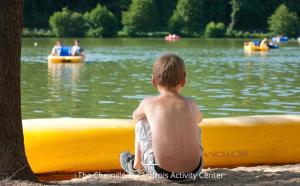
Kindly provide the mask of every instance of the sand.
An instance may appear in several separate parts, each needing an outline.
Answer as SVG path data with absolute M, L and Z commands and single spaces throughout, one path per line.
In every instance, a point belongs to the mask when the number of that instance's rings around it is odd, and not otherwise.
M 194 181 L 189 182 L 185 182 L 185 184 L 191 185 L 195 184 L 200 185 L 200 184 L 207 185 L 248 185 L 246 184 L 253 185 L 300 185 L 300 163 L 295 165 L 271 166 L 243 167 L 234 168 L 230 169 L 226 168 L 204 169 L 201 177 L 204 177 L 206 174 L 206 178 L 199 178 Z M 109 184 L 136 185 L 145 185 L 161 183 L 166 185 L 167 184 L 178 185 L 178 183 L 166 182 L 159 181 L 155 180 L 148 176 L 140 176 L 120 174 L 100 174 L 96 173 L 96 174 L 85 175 L 84 177 L 72 179 L 72 180 L 56 182 L 56 183 L 70 185 L 68 184 L 88 185 L 104 185 Z
M 81 175 L 83 174 L 76 174 L 76 176 L 81 178 L 74 178 L 70 180 L 60 181 L 56 181 L 48 182 L 41 184 L 36 184 L 28 182 L 22 182 L 18 181 L 6 180 L 0 181 L 0 185 L 46 185 L 50 184 L 55 185 L 156 185 L 160 184 L 165 185 L 180 185 L 184 184 L 189 185 L 257 185 L 300 185 L 300 163 L 295 165 L 269 166 L 241 167 L 229 169 L 230 168 L 224 168 L 204 169 L 201 175 L 202 178 L 199 178 L 194 181 L 181 183 L 167 182 L 160 180 L 155 180 L 150 177 L 146 175 L 140 176 L 132 175 L 128 175 L 123 173 L 111 174 L 100 174 L 100 173 Z

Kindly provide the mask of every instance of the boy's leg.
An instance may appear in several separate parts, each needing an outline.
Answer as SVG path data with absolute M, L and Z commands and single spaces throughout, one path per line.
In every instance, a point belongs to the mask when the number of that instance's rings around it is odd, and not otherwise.
M 135 151 L 134 166 L 133 165 L 134 169 L 143 169 L 142 161 L 142 157 L 140 145 L 140 141 L 138 137 L 137 136 L 136 134 L 135 141 Z
M 154 154 L 152 150 L 152 135 L 151 131 L 150 126 L 147 119 L 143 119 L 138 122 L 136 126 L 136 132 L 135 130 L 136 135 L 135 142 L 135 160 L 134 164 L 141 164 L 141 165 L 146 172 L 147 173 L 151 176 L 155 178 L 160 178 L 160 177 L 156 172 L 154 168 L 155 162 Z
M 140 121 L 138 121 L 135 128 L 135 155 L 133 155 L 127 151 L 128 152 L 122 152 L 120 155 L 120 161 L 122 169 L 129 174 L 143 174 L 145 173 L 143 169 L 142 162 L 141 164 L 142 156 L 140 146 L 140 135 L 143 123 L 142 120 Z

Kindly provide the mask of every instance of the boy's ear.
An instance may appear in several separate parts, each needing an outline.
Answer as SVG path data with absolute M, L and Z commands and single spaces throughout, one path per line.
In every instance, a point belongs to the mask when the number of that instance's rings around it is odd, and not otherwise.
M 186 79 L 186 73 L 184 73 L 183 79 L 180 81 L 181 87 L 185 87 L 184 86 L 186 82 L 185 77 Z
M 180 83 L 181 87 L 185 87 L 184 86 L 186 82 L 185 79 L 186 78 L 182 79 Z
M 151 82 L 152 80 L 152 85 L 155 87 L 157 87 L 157 82 L 153 77 L 152 75 L 152 79 Z

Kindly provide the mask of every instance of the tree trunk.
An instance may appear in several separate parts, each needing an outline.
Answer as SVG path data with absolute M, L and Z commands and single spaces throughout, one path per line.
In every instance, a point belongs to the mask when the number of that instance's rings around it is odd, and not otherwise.
M 234 27 L 237 21 L 237 15 L 240 9 L 240 2 L 237 0 L 231 0 L 230 2 L 232 9 L 230 17 L 231 17 L 231 21 L 228 27 L 229 31 L 233 31 L 234 29 Z
M 21 46 L 21 36 L 23 24 L 23 0 L 0 0 L 0 179 L 12 179 L 36 181 L 36 179 L 27 161 L 25 153 L 23 135 L 21 113 L 21 103 L 20 80 L 20 68 Z

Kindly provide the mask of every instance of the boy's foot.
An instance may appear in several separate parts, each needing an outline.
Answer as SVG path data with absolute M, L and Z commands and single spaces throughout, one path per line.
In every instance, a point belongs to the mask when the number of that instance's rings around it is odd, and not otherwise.
M 127 152 L 122 152 L 120 155 L 120 163 L 122 168 L 126 173 L 134 175 L 138 175 L 145 174 L 145 171 L 144 170 L 136 169 L 133 168 L 134 158 L 134 154 L 133 156 L 130 152 L 126 151 Z

